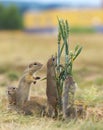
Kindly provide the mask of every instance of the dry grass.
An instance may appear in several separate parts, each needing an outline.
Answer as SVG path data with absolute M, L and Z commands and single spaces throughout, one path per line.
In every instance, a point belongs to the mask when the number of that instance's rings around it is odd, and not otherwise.
M 18 79 L 22 73 L 26 65 L 32 61 L 39 61 L 43 63 L 44 65 L 43 69 L 37 74 L 43 77 L 46 75 L 46 63 L 49 57 L 56 52 L 57 48 L 57 39 L 56 35 L 39 35 L 27 34 L 19 32 L 0 32 L 0 130 L 6 130 L 4 129 L 12 130 L 17 129 L 22 130 L 26 129 L 27 130 L 34 130 L 32 129 L 39 130 L 53 130 L 51 129 L 58 130 L 65 130 L 69 129 L 76 130 L 102 130 L 103 128 L 103 119 L 100 120 L 102 121 L 98 121 L 94 119 L 90 119 L 86 120 L 78 119 L 78 121 L 72 121 L 64 122 L 62 121 L 45 118 L 41 118 L 33 116 L 32 117 L 28 116 L 17 115 L 16 113 L 11 113 L 7 111 L 6 106 L 7 102 L 6 99 L 6 95 L 5 91 L 8 84 L 15 85 L 17 86 L 18 82 Z M 103 54 L 102 47 L 103 49 L 103 38 L 102 34 L 71 34 L 70 39 L 70 47 L 73 48 L 77 42 L 83 46 L 83 50 L 81 54 L 74 64 L 74 76 L 79 86 L 76 97 L 77 99 L 81 100 L 95 108 L 97 108 L 97 106 L 101 106 L 103 103 L 103 71 L 102 66 L 103 68 L 103 62 L 102 58 Z M 38 95 L 45 96 L 46 81 L 41 81 L 36 84 L 37 85 L 32 85 L 32 88 L 31 95 Z

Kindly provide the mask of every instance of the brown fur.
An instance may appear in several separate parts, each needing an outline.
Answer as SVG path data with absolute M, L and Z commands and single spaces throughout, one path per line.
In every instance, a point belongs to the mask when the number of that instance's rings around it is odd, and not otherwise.
M 36 83 L 35 79 L 36 80 L 39 78 L 37 77 L 33 77 L 33 74 L 39 70 L 40 68 L 41 70 L 42 64 L 38 62 L 34 62 L 30 64 L 29 65 L 27 69 L 26 69 L 24 73 L 19 82 L 18 89 L 16 96 L 16 106 L 17 104 L 18 108 L 22 108 L 23 104 L 28 100 L 31 83 L 34 83 L 32 82 Z
M 7 87 L 7 91 L 8 103 L 8 107 L 9 111 L 10 109 L 14 109 L 14 108 L 16 105 L 16 98 L 17 88 L 13 86 L 9 86 Z
M 54 68 L 56 64 L 56 58 L 53 58 L 53 57 L 49 59 L 47 63 L 47 84 L 46 93 L 47 97 L 48 109 L 48 115 L 53 117 L 56 116 L 57 116 L 57 90 L 56 85 L 55 72 L 55 68 Z
M 21 109 L 16 109 L 16 98 L 17 88 L 15 87 L 9 86 L 7 89 L 8 102 L 9 106 L 8 104 L 9 110 L 17 110 L 18 113 L 21 113 L 25 115 L 30 115 L 34 114 L 39 115 L 44 115 L 46 111 L 46 102 L 47 102 L 46 98 L 43 98 L 39 96 L 34 96 L 36 97 L 31 96 L 29 101 L 25 102 L 25 105 L 24 103 Z
M 71 118 L 77 117 L 76 112 L 77 114 L 76 109 L 74 105 L 74 96 L 76 88 L 76 85 L 73 79 L 73 77 L 68 75 L 65 80 L 65 84 L 64 85 L 62 98 L 63 104 L 63 118 L 65 119 L 69 117 L 73 117 Z
M 24 104 L 22 109 L 24 114 L 27 115 L 31 115 L 35 114 L 40 116 L 44 116 L 46 112 L 46 104 L 45 106 L 46 102 L 46 99 L 38 96 L 39 97 L 31 97 L 29 101 L 28 101 Z

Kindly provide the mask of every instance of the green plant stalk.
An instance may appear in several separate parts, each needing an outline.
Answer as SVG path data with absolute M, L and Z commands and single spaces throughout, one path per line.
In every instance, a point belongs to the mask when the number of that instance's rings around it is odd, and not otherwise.
M 66 38 L 64 44 L 65 42 L 65 73 L 67 76 L 68 71 L 67 67 L 69 63 L 69 57 L 68 44 Z
M 62 88 L 61 83 L 61 79 L 59 77 L 61 71 L 60 66 L 61 50 L 60 45 L 61 39 L 61 35 L 60 31 L 59 31 L 58 36 L 58 47 L 57 60 L 57 73 L 56 77 L 57 83 L 57 87 L 58 101 L 58 107 L 60 111 L 62 107 L 61 102 L 61 86 Z M 61 29 L 57 29 L 59 30 L 60 30 Z
M 62 89 L 61 84 L 61 80 L 58 80 L 57 83 L 57 87 L 58 99 L 58 107 L 61 112 L 62 108 L 62 97 L 61 90 L 62 92 L 61 87 Z
M 66 66 L 67 66 L 67 65 L 69 61 L 68 56 L 69 58 L 68 53 L 68 47 L 67 40 L 66 27 L 64 22 L 62 21 L 64 20 L 59 20 L 58 18 L 59 27 L 58 42 L 58 49 L 57 64 L 57 75 L 60 75 L 60 71 L 61 73 L 60 68 L 60 60 L 62 52 L 65 46 L 65 51 L 66 53 L 65 58 Z M 63 81 L 63 80 L 58 77 L 57 84 L 58 97 L 59 101 L 59 107 L 61 110 L 62 106 L 62 102 L 61 104 L 62 100 L 61 98 L 62 98 Z M 64 42 L 61 48 L 60 47 L 60 33 L 62 37 Z M 67 69 L 66 69 L 66 73 L 67 73 Z M 66 68 L 68 68 L 66 67 L 64 67 Z
M 62 24 L 63 24 L 62 20 L 60 20 L 58 19 L 59 26 L 61 34 L 61 35 L 64 41 L 64 32 Z
M 60 66 L 59 68 L 60 64 L 60 43 L 58 41 L 58 48 L 57 61 L 57 70 L 59 74 L 60 72 Z
M 65 43 L 63 43 L 63 44 L 60 51 L 60 57 L 62 53 L 64 48 Z
M 69 62 L 69 42 L 68 44 L 69 30 L 68 32 L 69 29 L 67 21 L 63 22 L 65 21 L 62 21 L 58 24 L 60 25 L 61 33 L 63 40 L 64 44 L 62 45 L 65 45 L 61 47 L 65 49 L 65 78 L 67 78 L 67 77 L 72 75 L 72 64 L 73 66 L 72 58 Z M 65 88 L 63 93 L 65 94 L 63 97 L 63 107 L 62 105 L 64 111 L 65 110 L 66 111 L 67 106 L 70 105 L 71 107 L 72 103 L 70 102 L 72 102 L 74 98 L 73 99 L 74 95 L 71 91 L 71 89 L 69 89 L 70 85 L 71 87 L 71 82 L 69 83 L 68 81 L 68 84 L 65 84 L 65 86 L 63 86 L 68 88 L 66 90 Z M 62 94 L 63 89 L 63 88 L 62 86 L 61 92 Z M 63 83 L 61 84 L 61 83 L 60 81 L 60 85 L 62 85 L 63 85 Z M 69 100 L 65 98 L 67 98 L 68 96 Z M 63 110 L 63 115 L 65 113 Z M 69 84 L 69 87 L 68 85 Z M 68 89 L 68 92 L 67 90 Z
M 70 65 L 70 69 L 69 67 L 68 73 L 71 77 L 72 76 L 72 72 L 73 64 L 71 61 Z
M 59 108 L 63 108 L 62 111 L 63 109 L 63 113 L 66 117 L 66 113 L 68 105 L 73 109 L 74 97 L 76 85 L 73 79 L 72 71 L 73 67 L 73 63 L 76 58 L 77 58 L 80 53 L 82 49 L 82 47 L 76 46 L 75 49 L 74 53 L 71 52 L 70 54 L 69 49 L 69 44 L 68 40 L 69 36 L 69 26 L 67 20 L 66 21 L 59 19 L 58 18 L 59 30 L 59 34 L 61 34 L 61 39 L 62 37 L 63 43 L 61 47 L 59 42 L 58 43 L 58 65 L 57 63 L 58 68 L 56 68 L 60 71 L 57 71 L 57 84 L 59 104 Z M 65 63 L 62 67 L 61 69 L 60 65 L 60 61 L 63 50 L 64 50 L 65 59 Z M 58 36 L 58 41 L 59 41 L 59 37 Z
M 69 35 L 69 31 L 68 22 L 66 21 L 64 22 L 63 20 L 59 20 L 59 25 L 61 33 L 64 43 L 62 46 L 61 50 L 61 54 L 64 47 L 65 45 L 65 73 L 67 76 L 67 66 L 69 63 L 69 49 L 67 40 L 68 40 Z
M 58 19 L 59 27 L 58 42 L 58 48 L 57 63 L 57 76 L 59 76 L 62 71 L 60 68 L 60 59 L 64 48 L 65 46 L 65 52 L 66 52 L 65 56 L 65 60 L 66 64 L 65 63 L 66 67 L 65 65 L 65 71 L 67 75 L 67 66 L 69 62 L 69 60 L 68 56 L 69 58 L 68 54 L 69 56 L 68 49 L 68 42 L 67 41 L 69 32 L 68 29 L 69 28 L 68 25 L 67 21 L 63 22 L 65 21 L 61 20 Z M 63 79 L 59 77 L 57 77 L 57 87 L 58 95 L 59 103 L 59 107 L 62 108 L 61 103 L 62 105 L 61 101 L 62 103 L 61 97 L 62 99 L 63 82 Z M 61 48 L 60 47 L 61 36 L 63 38 L 63 42 L 64 42 Z

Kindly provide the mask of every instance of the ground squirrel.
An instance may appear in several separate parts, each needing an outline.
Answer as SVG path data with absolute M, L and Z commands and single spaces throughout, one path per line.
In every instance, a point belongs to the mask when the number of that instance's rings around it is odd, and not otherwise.
M 47 104 L 48 108 L 48 115 L 53 117 L 57 116 L 57 91 L 56 84 L 55 73 L 56 59 L 57 61 L 56 57 L 52 57 L 48 60 L 47 65 L 47 86 L 46 90 L 47 100 L 48 106 Z
M 36 115 L 41 116 L 45 115 L 43 116 L 48 116 L 47 105 L 46 107 L 47 100 L 46 98 L 38 96 L 30 96 L 30 100 L 25 103 L 21 109 L 22 114 L 27 115 L 31 115 L 35 114 Z M 8 104 L 8 109 L 11 110 L 16 110 L 16 98 L 17 88 L 13 86 L 8 86 L 7 88 Z M 78 102 L 76 102 L 75 105 L 77 112 L 77 118 L 85 118 L 86 116 L 86 110 L 87 106 L 85 107 L 86 106 L 82 104 L 84 103 Z M 76 112 L 72 110 L 74 109 L 68 108 L 67 107 L 67 112 L 68 116 L 71 116 L 69 117 L 73 116 L 73 113 Z M 49 109 L 52 107 L 50 106 L 49 106 L 50 108 Z
M 45 98 L 38 96 L 31 96 L 29 101 L 25 102 L 19 112 L 18 110 L 18 113 L 21 113 L 25 115 L 31 115 L 35 114 L 38 115 L 42 115 L 43 116 L 46 112 L 46 102 L 47 102 L 46 98 Z M 15 87 L 9 86 L 7 89 L 8 103 L 9 105 L 8 106 L 9 110 L 17 110 L 16 107 L 16 94 L 18 89 Z
M 33 77 L 33 74 L 39 70 L 41 69 L 42 65 L 42 64 L 38 62 L 34 62 L 30 64 L 29 65 L 25 71 L 24 72 L 24 73 L 19 82 L 18 89 L 16 96 L 16 104 L 18 108 L 19 106 L 19 108 L 23 106 L 23 104 L 27 101 L 29 96 L 31 83 L 36 83 L 36 80 L 41 78 L 37 77 Z
M 46 115 L 46 104 L 47 100 L 45 98 L 38 96 L 34 97 L 31 97 L 29 101 L 28 101 L 23 105 L 22 110 L 24 115 L 31 115 L 36 114 L 34 115 L 42 116 Z
M 14 108 L 16 105 L 16 98 L 17 88 L 13 86 L 9 86 L 8 85 L 7 90 L 8 104 L 8 108 L 9 110 L 14 109 Z

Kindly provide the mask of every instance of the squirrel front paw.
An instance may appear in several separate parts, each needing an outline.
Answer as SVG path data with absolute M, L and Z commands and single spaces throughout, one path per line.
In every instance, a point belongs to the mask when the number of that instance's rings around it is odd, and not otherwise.
M 41 78 L 39 77 L 34 77 L 35 80 L 39 80 Z
M 34 84 L 36 84 L 36 81 L 33 81 Z

